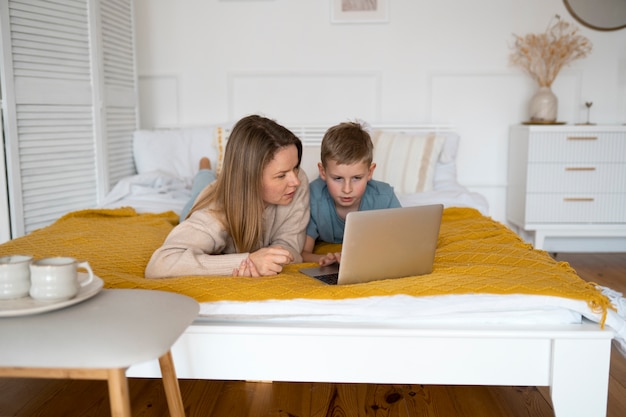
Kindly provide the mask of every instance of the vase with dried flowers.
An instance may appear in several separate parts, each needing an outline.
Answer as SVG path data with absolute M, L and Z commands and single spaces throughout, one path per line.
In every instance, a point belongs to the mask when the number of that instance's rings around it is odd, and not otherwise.
M 534 123 L 555 123 L 557 119 L 558 100 L 552 91 L 551 86 L 561 69 L 575 60 L 586 57 L 592 51 L 592 43 L 585 36 L 578 34 L 578 28 L 561 19 L 559 15 L 555 15 L 545 32 L 537 34 L 528 34 L 522 37 L 514 34 L 515 40 L 510 57 L 510 62 L 514 65 L 519 66 L 529 74 L 538 84 L 539 88 L 529 103 L 530 121 Z

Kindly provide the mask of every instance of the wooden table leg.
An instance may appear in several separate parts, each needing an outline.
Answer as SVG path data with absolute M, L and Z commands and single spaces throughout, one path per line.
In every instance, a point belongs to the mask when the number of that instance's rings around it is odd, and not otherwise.
M 132 417 L 131 414 L 130 399 L 128 381 L 126 377 L 126 369 L 110 369 L 108 372 L 108 385 L 112 417 Z
M 171 351 L 169 351 L 159 358 L 159 362 L 165 391 L 169 410 L 171 417 L 185 417 L 185 413 L 180 390 L 172 358 Z

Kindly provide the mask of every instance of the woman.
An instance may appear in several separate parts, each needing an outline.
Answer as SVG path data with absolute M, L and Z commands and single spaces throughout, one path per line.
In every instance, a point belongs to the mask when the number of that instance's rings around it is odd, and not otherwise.
M 154 252 L 146 268 L 145 274 L 147 278 L 159 278 L 190 275 L 207 275 L 262 276 L 278 274 L 287 263 L 302 261 L 301 254 L 305 239 L 305 229 L 309 219 L 309 205 L 308 182 L 305 174 L 299 169 L 302 153 L 302 143 L 292 132 L 272 120 L 256 115 L 242 118 L 234 127 L 227 143 L 221 172 L 216 181 L 205 188 L 196 199 L 187 218 L 172 230 L 161 247 Z

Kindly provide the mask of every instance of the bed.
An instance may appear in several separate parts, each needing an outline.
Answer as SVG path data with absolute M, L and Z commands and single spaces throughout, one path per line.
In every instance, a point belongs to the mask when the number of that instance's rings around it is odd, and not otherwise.
M 229 124 L 207 127 L 135 132 L 134 153 L 138 174 L 121 180 L 100 207 L 70 213 L 49 226 L 0 246 L 0 255 L 26 253 L 37 257 L 63 255 L 88 260 L 106 288 L 143 288 L 178 292 L 195 298 L 200 304 L 200 315 L 171 349 L 179 378 L 205 379 L 333 382 L 549 386 L 556 416 L 605 416 L 612 340 L 623 354 L 626 350 L 626 324 L 622 294 L 582 281 L 567 263 L 556 262 L 546 252 L 535 250 L 505 226 L 489 218 L 486 199 L 457 183 L 455 161 L 460 139 L 450 127 L 373 125 L 371 133 L 376 143 L 377 178 L 392 183 L 403 205 L 443 203 L 445 207 L 433 274 L 350 286 L 327 286 L 298 272 L 299 268 L 312 264 L 289 265 L 279 276 L 259 278 L 191 277 L 151 280 L 142 277 L 148 258 L 178 221 L 178 214 L 189 196 L 189 187 L 200 155 L 208 155 L 217 168 L 228 136 Z M 304 141 L 303 169 L 313 179 L 323 125 L 288 126 Z M 128 376 L 160 377 L 158 363 L 152 362 L 130 367 Z M 318 245 L 317 251 L 338 250 L 334 245 Z

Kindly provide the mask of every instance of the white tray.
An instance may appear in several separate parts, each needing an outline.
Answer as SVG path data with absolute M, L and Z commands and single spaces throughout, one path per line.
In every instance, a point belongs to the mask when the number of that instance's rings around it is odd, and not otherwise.
M 23 298 L 7 300 L 0 300 L 0 317 L 8 317 L 21 316 L 51 311 L 59 309 L 79 303 L 96 295 L 103 287 L 103 280 L 95 275 L 93 281 L 86 286 L 81 287 L 77 295 L 71 299 L 55 302 L 35 300 L 28 296 Z M 87 278 L 87 274 L 79 271 L 79 280 L 83 280 Z

